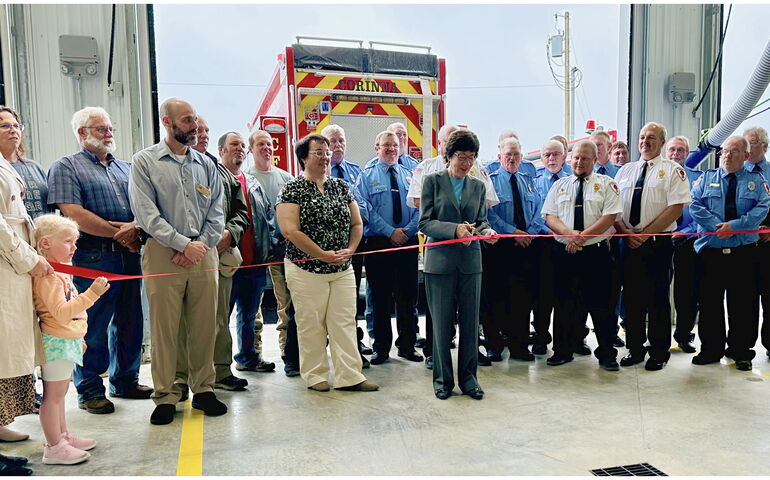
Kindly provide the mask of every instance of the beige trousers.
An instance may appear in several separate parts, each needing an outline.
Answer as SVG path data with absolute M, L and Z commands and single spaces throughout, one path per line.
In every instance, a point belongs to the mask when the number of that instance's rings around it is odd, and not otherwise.
M 188 332 L 187 339 L 189 382 L 192 393 L 212 392 L 215 376 L 213 363 L 214 345 L 213 339 L 216 332 L 216 321 L 218 282 L 217 271 L 203 272 L 203 270 L 218 268 L 218 258 L 216 249 L 211 248 L 198 264 L 188 269 L 170 262 L 175 250 L 163 246 L 153 239 L 149 239 L 142 252 L 142 268 L 144 274 L 172 272 L 177 275 L 145 278 L 145 284 L 149 302 L 152 342 L 151 371 L 155 390 L 152 397 L 156 404 L 176 404 L 181 396 L 181 389 L 174 383 L 177 367 L 177 349 L 180 327 L 184 326 Z
M 288 311 L 292 304 L 292 298 L 287 285 L 285 270 L 284 265 L 270 265 L 269 271 L 273 285 L 273 292 L 276 299 L 277 307 L 278 323 L 275 328 L 278 332 L 279 344 L 282 358 L 284 356 L 287 334 L 287 328 L 289 320 Z M 255 322 L 255 344 L 258 337 L 256 331 L 257 327 Z M 260 334 L 261 332 L 261 324 L 260 326 Z
M 342 272 L 330 274 L 317 274 L 306 271 L 285 260 L 286 281 L 290 290 L 295 309 L 300 357 L 300 374 L 308 387 L 323 381 L 328 381 L 329 369 L 326 345 L 326 340 L 328 335 L 332 363 L 334 367 L 334 387 L 339 388 L 358 384 L 365 380 L 362 370 L 362 361 L 358 351 L 355 323 L 356 306 L 355 301 L 355 281 L 352 267 Z
M 218 296 L 216 318 L 216 331 L 214 349 L 214 365 L 216 382 L 232 375 L 231 366 L 233 360 L 232 353 L 232 339 L 230 331 L 230 297 L 232 289 L 232 277 L 226 277 L 218 275 Z M 177 358 L 176 383 L 189 384 L 187 340 L 187 330 L 185 324 L 180 324 L 177 345 Z

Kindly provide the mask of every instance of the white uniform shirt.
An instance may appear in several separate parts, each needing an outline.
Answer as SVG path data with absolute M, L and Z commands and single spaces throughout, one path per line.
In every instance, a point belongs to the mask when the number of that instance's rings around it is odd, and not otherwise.
M 584 227 L 588 228 L 604 215 L 617 214 L 622 211 L 620 196 L 617 184 L 611 177 L 592 172 L 585 180 L 583 187 L 583 205 Z M 579 184 L 577 176 L 571 175 L 560 179 L 550 188 L 541 211 L 543 215 L 555 215 L 568 227 L 574 229 L 574 217 L 575 201 Z M 590 245 L 598 243 L 606 239 L 606 236 L 588 237 L 584 245 Z M 568 243 L 569 238 L 556 236 L 556 240 L 564 244 Z M 614 232 L 611 226 L 604 234 L 609 235 Z
M 421 197 L 422 184 L 425 176 L 429 174 L 445 170 L 447 167 L 442 156 L 438 156 L 422 161 L 413 171 L 413 177 L 407 195 L 406 203 L 409 207 L 416 208 L 413 200 Z M 484 169 L 480 161 L 476 159 L 474 165 L 470 170 L 469 175 L 477 178 L 483 182 L 486 188 L 486 200 L 489 206 L 493 206 L 499 204 L 499 199 L 492 184 L 488 174 Z
M 691 194 L 685 170 L 675 162 L 659 157 L 645 162 L 648 164 L 644 186 L 641 199 L 640 221 L 638 225 L 631 225 L 629 221 L 634 189 L 645 163 L 643 160 L 629 163 L 621 167 L 615 177 L 620 193 L 623 211 L 622 218 L 627 228 L 643 228 L 649 224 L 671 205 L 691 203 Z M 675 221 L 662 231 L 667 232 L 676 230 Z

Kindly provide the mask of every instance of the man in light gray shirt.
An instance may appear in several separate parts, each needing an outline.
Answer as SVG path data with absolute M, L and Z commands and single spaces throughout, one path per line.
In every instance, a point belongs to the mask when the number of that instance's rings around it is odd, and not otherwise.
M 146 278 L 145 282 L 149 301 L 152 339 L 152 373 L 155 390 L 153 397 L 156 407 L 150 418 L 152 424 L 160 425 L 172 423 L 176 405 L 183 393 L 175 383 L 178 330 L 183 323 L 188 333 L 187 352 L 195 352 L 188 357 L 190 388 L 194 394 L 191 407 L 202 410 L 207 415 L 221 415 L 227 412 L 227 406 L 216 399 L 213 389 L 215 378 L 213 361 L 218 282 L 216 271 L 207 271 L 218 267 L 217 245 L 224 231 L 224 216 L 222 202 L 222 184 L 215 165 L 203 155 L 189 147 L 197 143 L 197 114 L 189 103 L 172 97 L 160 105 L 161 120 L 167 134 L 164 140 L 135 154 L 129 182 L 130 203 L 138 226 L 148 237 L 142 253 L 142 271 L 147 274 L 171 272 L 175 275 Z

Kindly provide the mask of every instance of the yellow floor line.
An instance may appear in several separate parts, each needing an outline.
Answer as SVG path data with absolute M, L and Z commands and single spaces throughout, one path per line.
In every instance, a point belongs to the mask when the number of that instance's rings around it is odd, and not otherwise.
M 184 405 L 184 413 L 177 465 L 176 476 L 202 476 L 203 438 L 203 434 L 204 418 L 203 413 L 199 410 L 191 408 L 191 400 L 188 399 Z

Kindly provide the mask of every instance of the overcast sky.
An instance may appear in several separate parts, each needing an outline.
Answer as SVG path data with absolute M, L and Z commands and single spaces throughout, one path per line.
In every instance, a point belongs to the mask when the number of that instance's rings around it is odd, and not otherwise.
M 300 35 L 383 41 L 431 46 L 434 54 L 447 59 L 447 123 L 466 124 L 481 137 L 481 157 L 487 160 L 496 154 L 497 136 L 502 129 L 512 128 L 520 134 L 525 151 L 537 149 L 548 136 L 563 133 L 563 93 L 553 82 L 546 58 L 546 38 L 556 33 L 554 13 L 570 10 L 574 62 L 585 74 L 575 103 L 576 129 L 579 133 L 589 118 L 609 129 L 616 128 L 619 61 L 626 72 L 627 52 L 618 52 L 618 25 L 629 20 L 618 5 L 325 5 L 319 6 L 285 5 L 155 5 L 159 97 L 179 96 L 190 101 L 209 123 L 213 145 L 220 134 L 231 129 L 247 133 L 246 122 L 250 121 L 276 64 L 275 56 Z M 725 47 L 723 100 L 724 112 L 741 91 L 766 42 L 766 34 L 770 20 L 770 5 L 735 5 Z M 770 128 L 770 111 L 747 122 Z M 598 45 L 607 52 L 604 56 L 593 55 Z

